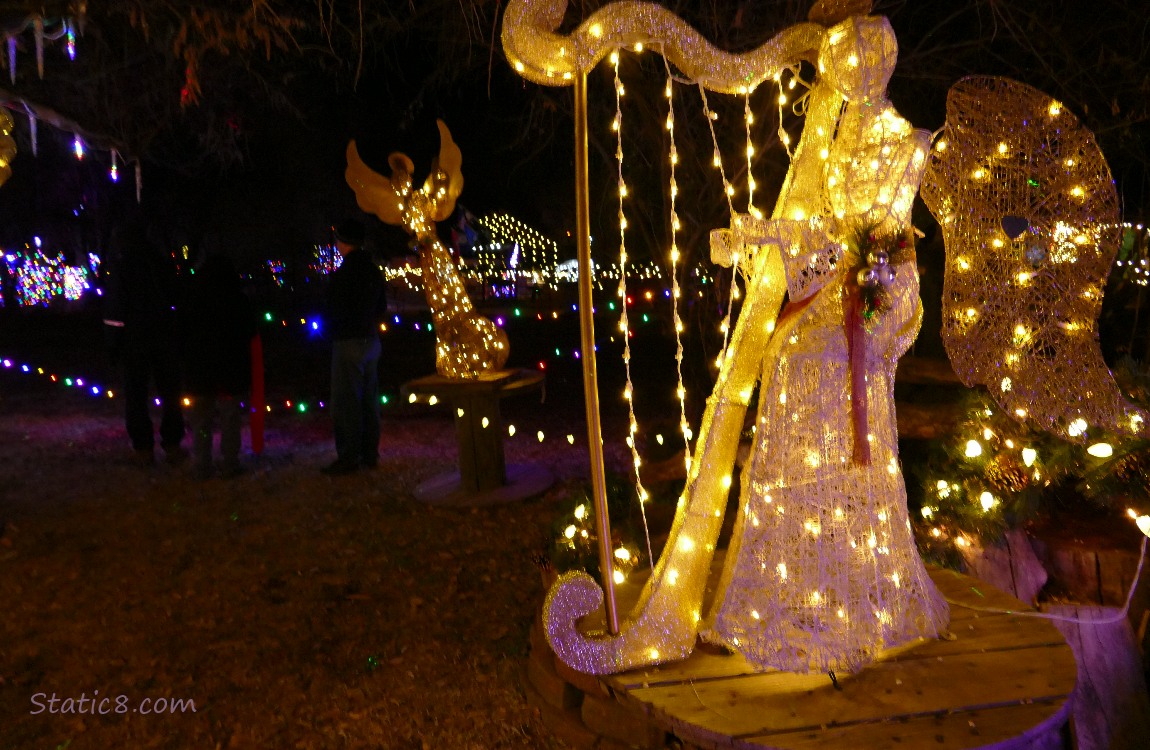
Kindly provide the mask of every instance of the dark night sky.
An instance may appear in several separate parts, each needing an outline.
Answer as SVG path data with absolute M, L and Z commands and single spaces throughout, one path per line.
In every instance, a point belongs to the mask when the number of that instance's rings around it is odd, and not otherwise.
M 530 160 L 503 147 L 530 85 L 515 77 L 501 57 L 495 60 L 489 91 L 487 78 L 437 90 L 420 91 L 420 75 L 407 70 L 405 79 L 384 70 L 368 71 L 354 91 L 317 73 L 296 78 L 292 95 L 301 104 L 302 120 L 281 113 L 263 112 L 243 120 L 247 154 L 243 166 L 193 177 L 146 160 L 143 166 L 143 205 L 171 241 L 204 252 L 222 248 L 245 262 L 306 253 L 312 244 L 328 239 L 328 229 L 346 215 L 358 214 L 353 193 L 343 180 L 347 142 L 354 137 L 364 159 L 386 173 L 386 156 L 393 150 L 406 151 L 415 161 L 417 177 L 421 181 L 439 147 L 435 118 L 443 117 L 462 151 L 465 188 L 459 202 L 480 216 L 495 211 L 511 213 L 554 235 L 563 232 L 569 222 L 574 189 L 570 178 L 571 134 L 558 134 L 553 148 Z M 26 117 L 16 114 L 18 150 L 11 179 L 0 189 L 0 240 L 6 248 L 21 245 L 36 234 L 72 255 L 100 247 L 108 231 L 109 208 L 115 200 L 132 200 L 135 190 L 133 167 L 121 167 L 118 185 L 108 180 L 109 153 L 92 151 L 81 161 L 71 153 L 72 135 L 39 123 L 39 156 L 32 156 Z M 369 237 L 384 254 L 401 253 L 405 246 L 405 234 L 368 217 Z
M 514 75 L 501 53 L 473 67 L 470 77 L 448 86 L 429 84 L 424 73 L 432 68 L 429 52 L 412 40 L 410 49 L 392 50 L 372 61 L 354 92 L 346 78 L 338 84 L 316 72 L 295 77 L 292 94 L 304 116 L 302 121 L 282 112 L 256 111 L 242 122 L 248 156 L 244 168 L 193 178 L 147 161 L 144 166 L 144 204 L 173 240 L 198 248 L 227 247 L 240 259 L 292 256 L 327 238 L 327 228 L 356 209 L 353 194 L 343 181 L 347 140 L 355 138 L 366 161 L 383 171 L 390 150 L 408 151 L 421 178 L 438 146 L 435 117 L 444 118 L 462 151 L 465 187 L 459 202 L 479 215 L 506 210 L 559 239 L 573 222 L 572 122 L 568 114 L 571 88 L 553 91 L 561 111 L 544 121 L 547 132 L 530 132 L 523 147 L 509 148 L 510 136 L 524 128 L 528 102 L 539 87 Z M 26 241 L 34 232 L 69 248 L 98 247 L 107 229 L 101 215 L 115 193 L 120 200 L 135 194 L 132 169 L 123 170 L 119 186 L 106 180 L 108 153 L 95 153 L 80 163 L 70 153 L 71 136 L 40 124 L 40 157 L 30 155 L 26 117 L 15 115 L 20 152 L 13 166 L 13 177 L 0 190 L 0 241 L 7 247 Z M 900 71 L 891 87 L 892 100 L 917 125 L 934 129 L 942 124 L 945 87 L 959 78 L 960 72 L 930 70 L 914 63 L 916 46 L 938 42 L 927 37 L 937 15 L 913 4 L 891 18 L 900 34 Z M 371 221 L 370 234 L 385 255 L 405 246 L 403 233 Z M 591 196 L 607 219 L 614 217 L 608 196 Z M 983 56 L 977 72 L 996 73 L 994 56 Z M 590 93 L 608 95 L 606 78 L 596 77 Z M 973 15 L 961 32 L 975 37 L 980 31 Z M 1126 162 L 1112 158 L 1118 179 Z M 929 87 L 911 85 L 926 80 Z

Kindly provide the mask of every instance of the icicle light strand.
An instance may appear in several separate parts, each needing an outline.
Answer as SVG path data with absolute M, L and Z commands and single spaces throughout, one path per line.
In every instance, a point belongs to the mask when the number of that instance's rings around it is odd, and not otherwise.
M 682 339 L 683 325 L 679 310 L 679 303 L 681 296 L 678 273 L 678 264 L 680 254 L 677 243 L 677 235 L 680 225 L 677 209 L 677 171 L 678 155 L 675 137 L 673 91 L 674 79 L 669 63 L 664 55 L 664 62 L 667 78 L 665 93 L 668 107 L 667 126 L 668 133 L 670 170 L 669 176 L 670 224 L 670 250 L 672 297 L 672 310 L 676 344 L 677 395 L 680 406 L 680 429 L 684 443 L 684 456 L 685 468 L 689 473 L 691 464 L 691 432 L 686 416 L 686 392 L 682 371 L 682 363 L 684 351 Z
M 616 136 L 616 157 L 618 172 L 618 211 L 620 235 L 619 264 L 621 270 L 618 288 L 618 295 L 621 301 L 620 329 L 624 343 L 623 356 L 626 378 L 624 394 L 628 408 L 629 427 L 626 442 L 631 450 L 638 498 L 648 549 L 649 558 L 653 559 L 645 508 L 648 495 L 641 481 L 641 459 L 637 444 L 638 427 L 634 407 L 634 388 L 630 364 L 631 356 L 626 277 L 627 258 L 625 240 L 627 224 L 624 208 L 624 201 L 627 195 L 627 189 L 623 173 L 622 118 L 621 102 L 625 90 L 619 74 L 619 51 L 615 50 L 610 57 L 614 72 L 616 111 L 613 126 Z

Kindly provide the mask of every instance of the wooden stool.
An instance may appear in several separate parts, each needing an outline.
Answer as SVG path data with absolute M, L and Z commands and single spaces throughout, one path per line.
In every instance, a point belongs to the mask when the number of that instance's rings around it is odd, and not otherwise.
M 543 389 L 544 374 L 530 370 L 503 370 L 484 374 L 474 380 L 452 380 L 437 374 L 412 380 L 404 385 L 403 393 L 437 398 L 448 402 L 454 410 L 458 456 L 458 471 L 438 475 L 420 484 L 415 491 L 416 498 L 424 502 L 445 505 L 484 505 L 521 500 L 545 491 L 555 480 L 543 467 L 524 465 L 506 466 L 503 443 L 504 430 L 498 404 L 502 398 Z

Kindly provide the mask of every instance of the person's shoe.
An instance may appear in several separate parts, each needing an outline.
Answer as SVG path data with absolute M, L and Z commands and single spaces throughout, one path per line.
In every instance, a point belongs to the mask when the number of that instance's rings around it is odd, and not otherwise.
M 370 470 L 378 468 L 379 462 L 378 457 L 373 457 L 371 458 L 366 458 L 361 460 L 360 465 L 361 468 Z
M 355 472 L 359 469 L 359 464 L 340 459 L 336 459 L 335 461 L 321 469 L 321 473 L 330 476 L 338 476 L 350 474 Z

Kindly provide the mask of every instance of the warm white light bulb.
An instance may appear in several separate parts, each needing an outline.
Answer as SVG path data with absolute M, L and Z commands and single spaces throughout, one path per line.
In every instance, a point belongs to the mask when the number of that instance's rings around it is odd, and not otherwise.
M 1101 442 L 1090 445 L 1087 449 L 1087 453 L 1098 458 L 1107 458 L 1113 455 L 1113 448 L 1109 443 Z

